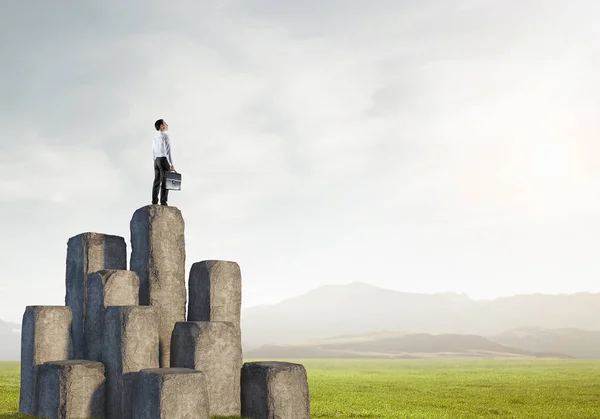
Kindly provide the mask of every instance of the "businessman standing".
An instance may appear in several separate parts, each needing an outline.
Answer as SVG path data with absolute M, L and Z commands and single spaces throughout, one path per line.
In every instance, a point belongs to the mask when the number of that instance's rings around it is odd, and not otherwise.
M 168 198 L 168 191 L 166 187 L 166 171 L 175 171 L 171 154 L 171 150 L 170 139 L 166 131 L 168 131 L 168 124 L 162 119 L 155 121 L 155 129 L 158 131 L 154 138 L 153 145 L 154 175 L 155 173 L 152 191 L 152 204 L 157 206 L 159 195 L 159 186 L 160 188 L 160 204 L 166 206 Z

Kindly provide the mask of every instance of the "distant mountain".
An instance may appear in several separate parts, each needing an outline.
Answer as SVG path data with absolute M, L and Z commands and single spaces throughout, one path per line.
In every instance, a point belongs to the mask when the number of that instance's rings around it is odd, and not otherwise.
M 419 294 L 394 291 L 356 282 L 348 285 L 324 286 L 298 297 L 292 298 L 273 305 L 250 308 L 243 311 L 241 320 L 244 349 L 251 350 L 266 344 L 276 344 L 293 343 L 342 335 L 367 333 L 377 330 L 392 330 L 413 333 L 494 335 L 525 326 L 533 326 L 548 329 L 575 328 L 591 330 L 600 329 L 600 294 L 580 293 L 569 295 L 548 295 L 536 294 L 499 298 L 494 300 L 476 301 L 463 294 L 452 293 L 436 294 Z
M 596 359 L 600 358 L 600 331 L 583 330 L 574 328 L 548 329 L 537 327 L 528 327 L 507 331 L 497 335 L 487 337 L 492 341 L 505 345 L 512 346 L 527 351 L 537 352 L 538 351 L 545 351 L 562 353 L 572 357 L 581 358 L 589 358 Z
M 253 350 L 266 345 L 304 344 L 341 335 L 362 336 L 383 330 L 414 335 L 411 340 L 391 343 L 405 345 L 418 339 L 431 339 L 425 335 L 482 335 L 493 343 L 518 349 L 524 352 L 563 353 L 570 356 L 600 358 L 600 327 L 600 293 L 581 293 L 566 295 L 549 295 L 537 294 L 498 298 L 493 300 L 477 301 L 459 293 L 423 294 L 399 292 L 356 282 L 346 285 L 333 285 L 321 287 L 305 294 L 273 305 L 249 308 L 242 311 L 241 322 L 244 354 L 251 354 Z M 0 321 L 0 360 L 20 360 L 20 325 Z M 465 344 L 464 336 L 460 338 L 461 346 L 454 347 L 459 341 L 455 336 L 443 346 L 438 336 L 432 344 L 437 350 L 443 347 L 452 352 L 484 349 Z M 363 354 L 387 344 L 381 341 L 373 347 L 353 348 Z M 328 346 L 327 351 L 347 350 Z
M 20 325 L 16 323 L 5 322 L 0 319 L 0 342 L 3 342 L 0 346 L 0 361 L 20 361 L 20 346 L 21 340 Z
M 246 352 L 245 356 L 249 358 L 309 358 L 313 357 L 322 358 L 366 357 L 371 358 L 416 358 L 453 357 L 470 358 L 493 357 L 540 357 L 548 354 L 530 352 L 502 345 L 480 336 L 448 334 L 437 335 L 425 334 L 414 334 L 394 332 L 380 333 L 328 339 L 301 344 L 275 345 L 266 345 Z M 556 357 L 563 354 L 551 354 Z
M 254 347 L 264 344 L 287 343 L 350 334 L 370 333 L 374 330 L 403 330 L 420 333 L 460 333 L 465 331 L 455 325 L 468 323 L 471 311 L 478 305 L 475 301 L 459 294 L 447 294 L 433 295 L 397 292 L 361 283 L 353 283 L 348 285 L 322 287 L 301 296 L 289 299 L 273 305 L 250 308 L 243 311 L 241 322 L 245 346 Z
M 558 329 L 573 328 L 587 330 L 600 330 L 600 324 L 597 320 L 600 313 L 600 293 L 594 293 L 582 292 L 582 293 L 554 295 L 537 294 L 521 295 L 500 298 L 489 301 L 478 301 L 478 307 L 474 314 L 475 318 L 473 322 L 474 332 L 481 334 L 498 334 L 508 330 L 517 329 L 527 326 L 548 329 Z

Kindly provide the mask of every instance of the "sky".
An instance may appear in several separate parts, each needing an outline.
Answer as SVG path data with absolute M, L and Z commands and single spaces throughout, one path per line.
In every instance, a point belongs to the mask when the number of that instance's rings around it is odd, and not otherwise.
M 168 121 L 175 168 L 183 175 L 182 190 L 170 193 L 169 203 L 183 211 L 186 239 L 186 277 L 193 262 L 210 259 L 232 260 L 241 264 L 244 307 L 274 303 L 324 285 L 361 282 L 405 292 L 461 292 L 479 300 L 523 293 L 599 292 L 600 210 L 600 43 L 600 3 L 590 0 L 451 0 L 312 0 L 126 1 L 106 0 L 102 2 L 11 2 L 3 7 L 0 78 L 0 162 L 4 172 L 0 179 L 0 319 L 20 322 L 26 305 L 64 305 L 66 246 L 68 238 L 89 231 L 123 236 L 129 245 L 129 222 L 135 210 L 150 203 L 153 168 L 151 145 L 156 118 Z

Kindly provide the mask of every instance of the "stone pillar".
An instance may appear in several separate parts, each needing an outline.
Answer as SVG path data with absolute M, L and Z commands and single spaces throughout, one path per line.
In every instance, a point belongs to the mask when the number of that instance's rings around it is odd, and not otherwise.
M 71 307 L 73 318 L 72 334 L 73 338 L 73 359 L 84 359 L 84 332 L 86 309 L 85 303 L 87 291 L 87 276 L 91 273 L 104 269 L 126 269 L 127 260 L 126 253 L 126 244 L 124 238 L 118 236 L 89 232 L 69 238 L 67 245 L 66 270 L 66 290 L 65 305 Z
M 105 309 L 105 320 L 104 343 L 102 357 L 106 370 L 106 380 L 107 390 L 106 394 L 108 419 L 130 419 L 132 415 L 132 401 L 136 396 L 138 373 L 144 369 L 158 368 L 159 361 L 157 316 L 153 307 L 134 306 L 110 306 Z
M 240 326 L 241 296 L 241 273 L 239 265 L 235 262 L 211 260 L 194 263 L 190 269 L 189 284 L 189 300 L 188 321 L 211 321 L 232 322 L 239 330 Z
M 102 353 L 103 341 L 105 308 L 109 306 L 137 306 L 139 302 L 139 278 L 135 272 L 126 270 L 102 270 L 88 275 L 84 342 L 85 340 L 84 353 L 85 360 L 96 361 L 102 361 Z
M 38 403 L 37 376 L 39 367 L 45 362 L 59 360 L 68 360 L 72 358 L 72 342 L 71 338 L 72 316 L 70 307 L 54 306 L 27 306 L 22 320 L 21 343 L 21 365 L 19 413 L 35 416 L 37 412 Z
M 140 288 L 139 301 L 140 305 L 149 305 L 155 307 L 159 325 L 160 367 L 169 367 L 170 357 L 170 345 L 173 328 L 176 322 L 185 321 L 186 303 L 185 272 L 185 253 L 184 220 L 179 209 L 169 206 L 149 205 L 135 211 L 130 223 L 132 254 L 131 252 L 130 269 L 138 274 L 140 281 Z
M 209 416 L 240 416 L 240 374 L 242 363 L 242 352 L 239 334 L 235 325 L 229 322 L 180 322 L 175 325 L 172 338 L 171 367 L 190 368 L 204 372 L 206 379 L 210 404 Z
M 163 368 L 161 369 L 147 369 L 140 372 L 137 397 L 134 403 L 133 419 L 171 419 L 180 418 L 209 419 L 209 400 L 204 373 L 193 369 L 177 368 Z
M 250 362 L 243 365 L 241 376 L 241 414 L 243 418 L 256 419 L 274 418 L 283 419 L 310 419 L 310 402 L 306 370 L 303 365 L 285 362 Z
M 37 412 L 37 417 L 52 419 L 77 418 L 105 418 L 105 382 L 104 365 L 100 362 L 94 362 L 82 360 L 69 360 L 63 361 L 46 362 L 40 367 L 38 379 L 39 395 L 39 404 Z

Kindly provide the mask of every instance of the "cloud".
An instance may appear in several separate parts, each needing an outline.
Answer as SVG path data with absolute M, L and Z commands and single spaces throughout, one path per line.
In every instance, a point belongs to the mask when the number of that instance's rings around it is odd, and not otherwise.
M 569 242 L 555 268 L 539 268 L 556 289 L 569 286 L 589 289 L 594 273 L 560 285 L 561 274 L 572 264 L 585 265 L 594 239 L 585 230 L 599 208 L 597 152 L 598 58 L 594 14 L 600 6 L 590 1 L 575 2 L 528 0 L 511 7 L 500 1 L 279 1 L 161 2 L 128 2 L 74 3 L 64 8 L 45 2 L 32 10 L 22 1 L 7 7 L 0 52 L 8 64 L 0 68 L 1 165 L 14 176 L 0 179 L 0 217 L 12 220 L 2 226 L 16 239 L 0 238 L 0 248 L 9 251 L 11 262 L 0 282 L 14 288 L 18 305 L 28 301 L 19 280 L 41 287 L 31 300 L 61 302 L 63 289 L 47 289 L 64 277 L 63 247 L 69 237 L 83 231 L 107 231 L 128 237 L 128 219 L 136 208 L 149 203 L 152 177 L 151 144 L 154 119 L 165 118 L 170 123 L 175 165 L 183 175 L 183 191 L 171 194 L 171 202 L 185 211 L 190 261 L 218 256 L 243 262 L 245 276 L 245 304 L 271 301 L 325 283 L 359 279 L 398 289 L 508 293 L 545 286 L 522 272 L 559 254 L 561 248 L 548 245 L 544 230 L 554 228 L 557 235 L 575 231 L 581 241 Z M 34 246 L 28 244 L 38 231 L 45 231 Z M 8 304 L 0 319 L 17 306 Z M 480 280 L 489 275 L 493 285 Z M 44 263 L 29 264 L 32 257 Z
M 122 185 L 108 157 L 103 150 L 96 150 L 85 147 L 74 146 L 70 147 L 46 146 L 44 138 L 37 138 L 37 145 L 30 145 L 9 156 L 0 156 L 0 163 L 8 175 L 0 179 L 0 201 L 36 201 L 73 204 L 89 201 L 99 197 L 104 199 L 115 200 L 119 198 L 122 190 Z

